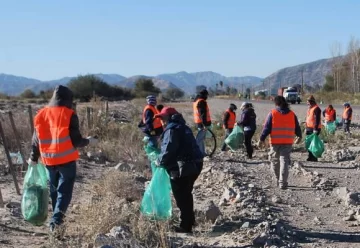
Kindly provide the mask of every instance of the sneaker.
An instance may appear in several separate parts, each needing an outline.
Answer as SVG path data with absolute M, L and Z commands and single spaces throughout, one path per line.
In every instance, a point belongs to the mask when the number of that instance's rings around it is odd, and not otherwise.
M 49 227 L 50 235 L 54 237 L 59 240 L 63 238 L 65 233 L 65 229 L 63 225 L 57 225 L 54 223 L 50 223 Z
M 286 190 L 288 187 L 288 183 L 279 183 L 279 188 L 283 190 Z
M 181 227 L 175 226 L 173 229 L 174 232 L 179 233 L 184 233 L 191 234 L 192 232 L 192 230 L 190 229 L 185 229 Z

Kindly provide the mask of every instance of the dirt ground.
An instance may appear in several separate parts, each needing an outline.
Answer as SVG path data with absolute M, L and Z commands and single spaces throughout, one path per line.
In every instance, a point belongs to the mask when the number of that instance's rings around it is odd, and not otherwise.
M 357 221 L 347 221 L 343 220 L 351 208 L 357 210 L 357 206 L 347 206 L 339 198 L 336 191 L 338 187 L 346 187 L 352 192 L 360 192 L 360 186 L 359 181 L 360 171 L 358 166 L 354 166 L 348 161 L 337 163 L 329 161 L 328 157 L 321 159 L 318 163 L 306 162 L 307 152 L 300 146 L 296 146 L 292 155 L 293 164 L 301 164 L 290 168 L 289 190 L 281 190 L 277 188 L 267 157 L 267 150 L 256 150 L 254 160 L 244 160 L 244 152 L 228 153 L 217 154 L 205 162 L 204 171 L 196 183 L 194 192 L 196 209 L 202 209 L 205 202 L 211 199 L 218 206 L 225 185 L 232 180 L 248 185 L 252 184 L 266 199 L 266 204 L 260 210 L 267 209 L 266 215 L 263 211 L 264 220 L 274 218 L 279 219 L 289 233 L 286 241 L 287 247 L 360 247 L 360 226 Z M 17 195 L 11 177 L 2 173 L 0 179 L 0 186 L 5 204 L 5 208 L 0 208 L 0 247 L 49 247 L 48 226 L 35 227 L 23 220 L 20 207 L 21 196 Z M 179 235 L 169 234 L 170 237 L 182 240 L 182 244 L 197 244 L 189 247 L 253 247 L 251 235 L 242 227 L 245 222 L 249 222 L 251 227 L 257 225 L 259 220 L 252 218 L 245 218 L 244 211 L 252 211 L 252 208 L 242 208 L 231 204 L 219 207 L 225 217 L 221 222 L 212 225 L 199 225 L 196 229 L 194 235 Z M 78 166 L 78 173 L 73 200 L 68 212 L 69 222 L 77 222 L 77 207 L 85 202 L 92 194 L 90 187 L 104 173 L 112 169 L 109 165 L 102 165 L 90 163 L 85 160 L 80 160 Z M 209 101 L 212 114 L 220 121 L 221 114 L 231 102 L 240 106 L 242 101 L 235 101 L 214 99 Z M 262 124 L 274 104 L 269 102 L 254 102 L 255 110 L 258 117 L 258 124 Z M 313 180 L 310 175 L 320 175 L 333 183 L 333 186 L 325 189 L 313 187 Z M 183 103 L 171 104 L 182 112 L 188 121 L 191 121 L 191 104 Z M 291 106 L 300 119 L 304 120 L 308 106 L 304 104 Z M 350 142 L 345 140 L 337 142 L 337 147 L 327 144 L 328 151 L 346 148 Z M 356 106 L 354 110 L 354 123 L 358 122 L 358 115 L 360 108 Z M 359 147 L 358 139 L 352 138 L 352 146 Z M 335 106 L 339 116 L 342 112 L 341 106 Z M 226 178 L 230 172 L 234 175 L 233 179 Z M 280 200 L 273 201 L 274 196 L 278 196 Z M 75 247 L 90 247 L 83 244 Z M 299 167 L 304 170 L 299 173 Z M 336 132 L 341 133 L 341 129 Z

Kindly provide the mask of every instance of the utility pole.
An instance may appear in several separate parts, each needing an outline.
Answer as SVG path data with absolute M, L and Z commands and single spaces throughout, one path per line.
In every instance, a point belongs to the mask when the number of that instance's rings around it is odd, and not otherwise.
M 303 72 L 303 68 L 301 71 L 301 92 L 302 96 L 304 92 L 304 81 Z

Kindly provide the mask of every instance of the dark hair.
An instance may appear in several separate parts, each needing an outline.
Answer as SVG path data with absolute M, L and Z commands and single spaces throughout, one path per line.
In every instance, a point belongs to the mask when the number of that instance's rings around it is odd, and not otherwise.
M 283 96 L 276 96 L 274 100 L 275 104 L 281 108 L 289 108 L 289 105 L 286 100 Z
M 160 104 L 156 106 L 156 108 L 160 113 L 161 111 L 164 107 L 164 106 Z
M 333 109 L 333 105 L 331 105 L 327 106 L 331 109 Z

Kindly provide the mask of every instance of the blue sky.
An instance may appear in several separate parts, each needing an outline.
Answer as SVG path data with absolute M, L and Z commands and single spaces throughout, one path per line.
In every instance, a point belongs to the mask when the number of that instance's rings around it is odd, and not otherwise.
M 63 0 L 59 1 L 41 0 L 0 0 L 0 72 L 47 80 L 87 73 L 115 73 L 127 76 L 139 74 L 152 75 L 182 71 L 215 71 L 227 76 L 240 76 L 251 75 L 264 77 L 281 68 L 332 56 L 329 47 L 336 41 L 342 43 L 344 50 L 351 35 L 360 38 L 360 1 L 354 0 L 337 1 L 333 0 L 247 0 L 220 1 L 210 0 L 154 1 L 88 0 Z

